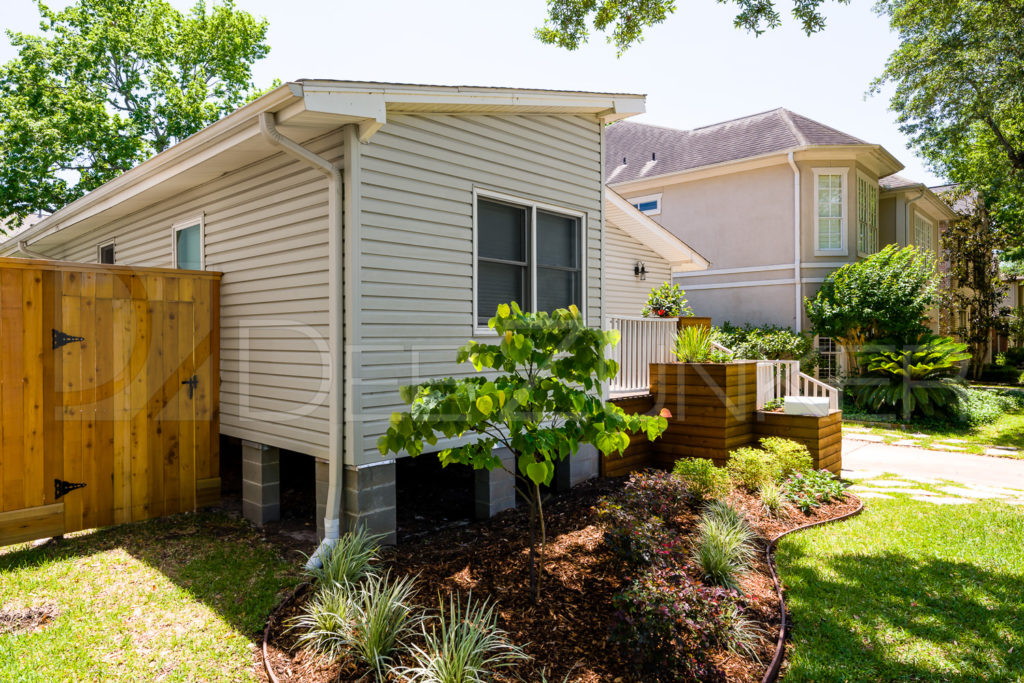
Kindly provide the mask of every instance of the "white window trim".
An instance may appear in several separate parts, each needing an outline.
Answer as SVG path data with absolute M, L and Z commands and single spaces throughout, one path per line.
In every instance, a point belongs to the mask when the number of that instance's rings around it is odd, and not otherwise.
M 824 168 L 812 168 L 813 187 L 814 251 L 815 256 L 848 255 L 849 204 L 848 200 L 849 184 L 849 167 L 826 167 Z M 841 197 L 842 215 L 840 226 L 841 247 L 837 249 L 819 249 L 819 183 L 818 178 L 822 175 L 839 175 L 843 176 Z
M 934 222 L 920 212 L 915 209 L 913 213 L 913 219 L 914 223 L 912 227 L 913 233 L 913 246 L 924 246 L 919 243 L 918 238 L 917 222 L 919 218 L 923 222 L 928 225 L 930 243 L 927 248 L 937 254 L 936 243 L 936 235 Z
M 662 193 L 658 193 L 637 197 L 630 198 L 626 200 L 636 208 L 636 205 L 644 202 L 655 201 L 657 204 L 656 209 L 644 211 L 637 209 L 646 215 L 651 216 L 656 215 L 660 215 L 662 211 Z
M 114 247 L 114 261 L 117 262 L 117 253 L 116 238 L 113 238 L 97 244 L 96 259 L 96 264 L 102 264 L 102 250 L 106 247 L 110 246 Z
M 171 260 L 172 268 L 178 269 L 177 260 L 177 234 L 182 230 L 199 224 L 200 244 L 200 270 L 205 270 L 206 266 L 205 249 L 205 214 L 200 214 L 189 219 L 176 222 L 172 225 L 171 232 Z
M 478 325 L 478 224 L 478 199 L 485 198 L 521 206 L 530 210 L 530 253 L 529 270 L 531 303 L 530 308 L 536 311 L 536 215 L 537 209 L 580 219 L 581 297 L 580 313 L 585 323 L 586 317 L 588 294 L 587 266 L 588 248 L 588 234 L 587 213 L 526 198 L 474 187 L 472 201 L 472 216 L 473 242 L 472 257 L 473 261 L 472 302 L 472 316 L 471 325 L 475 335 L 497 335 L 490 327 Z
M 875 187 L 875 239 L 876 237 L 875 251 L 871 252 L 862 252 L 860 249 L 860 217 L 859 213 L 860 201 L 859 193 L 860 189 L 858 183 L 858 201 L 856 222 L 857 232 L 857 252 L 859 257 L 866 257 L 878 252 L 881 248 L 879 205 L 879 198 L 881 191 L 877 180 L 873 180 L 870 176 L 858 170 L 857 175 L 858 180 L 863 180 L 869 185 Z

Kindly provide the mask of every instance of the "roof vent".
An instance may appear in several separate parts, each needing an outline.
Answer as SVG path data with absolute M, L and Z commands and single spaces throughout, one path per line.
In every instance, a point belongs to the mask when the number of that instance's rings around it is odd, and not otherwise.
M 654 161 L 656 161 L 656 153 L 654 152 L 652 152 L 651 156 L 651 160 Z

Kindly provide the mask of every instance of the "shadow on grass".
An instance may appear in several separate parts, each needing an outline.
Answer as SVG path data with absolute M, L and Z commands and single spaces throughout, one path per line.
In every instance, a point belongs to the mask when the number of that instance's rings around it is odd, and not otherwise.
M 827 576 L 809 564 L 801 550 L 791 546 L 779 551 L 780 572 L 787 587 L 787 601 L 792 613 L 790 663 L 784 677 L 785 681 L 956 681 L 1020 681 L 1024 666 L 1024 585 L 1018 576 L 982 569 L 975 565 L 938 559 L 921 560 L 895 553 L 838 555 L 826 561 Z
M 136 559 L 158 570 L 172 582 L 183 589 L 195 600 L 207 605 L 236 630 L 255 640 L 260 639 L 266 618 L 285 590 L 299 582 L 296 564 L 283 558 L 278 549 L 263 539 L 260 533 L 247 523 L 217 511 L 203 511 L 197 514 L 174 516 L 105 528 L 81 535 L 57 540 L 40 547 L 23 547 L 0 554 L 0 574 L 20 569 L 37 567 L 44 571 L 45 564 L 84 558 L 120 548 Z

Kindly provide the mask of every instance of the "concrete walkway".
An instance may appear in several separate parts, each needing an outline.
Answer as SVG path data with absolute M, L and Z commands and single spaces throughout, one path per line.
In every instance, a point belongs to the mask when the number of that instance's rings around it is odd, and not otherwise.
M 911 494 L 917 499 L 938 503 L 963 503 L 984 499 L 1000 499 L 1018 504 L 1024 504 L 1024 460 L 1018 460 L 939 451 L 843 438 L 843 478 L 857 481 L 856 492 L 867 497 L 888 497 L 892 493 L 898 492 Z M 894 474 L 904 481 L 876 478 L 887 473 Z M 915 483 L 929 485 L 930 491 L 912 487 Z M 956 482 L 958 486 L 949 486 L 949 481 Z

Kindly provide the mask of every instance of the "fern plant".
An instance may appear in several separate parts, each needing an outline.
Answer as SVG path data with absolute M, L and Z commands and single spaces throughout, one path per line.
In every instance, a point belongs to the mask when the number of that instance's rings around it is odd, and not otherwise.
M 869 344 L 858 356 L 865 371 L 865 376 L 851 382 L 846 389 L 858 408 L 870 411 L 894 410 L 907 420 L 916 413 L 929 417 L 954 410 L 957 399 L 956 387 L 962 383 L 957 376 L 962 362 L 970 359 L 966 344 L 957 342 L 950 338 L 925 335 L 912 345 L 900 346 L 887 339 Z

